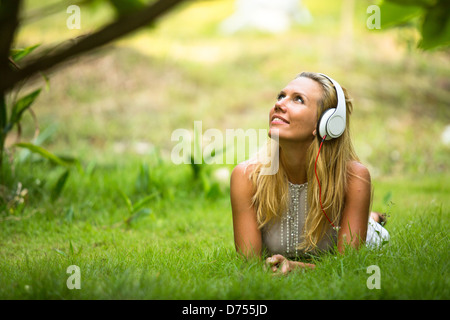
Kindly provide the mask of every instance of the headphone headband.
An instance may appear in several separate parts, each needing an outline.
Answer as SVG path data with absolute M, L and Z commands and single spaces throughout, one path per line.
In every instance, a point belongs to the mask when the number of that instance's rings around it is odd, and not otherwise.
M 326 140 L 337 138 L 342 135 L 345 129 L 346 125 L 346 104 L 344 92 L 338 82 L 326 75 L 321 73 L 318 74 L 325 77 L 332 82 L 336 91 L 337 97 L 337 107 L 328 109 L 324 112 L 318 124 L 318 131 L 321 139 L 326 135 Z

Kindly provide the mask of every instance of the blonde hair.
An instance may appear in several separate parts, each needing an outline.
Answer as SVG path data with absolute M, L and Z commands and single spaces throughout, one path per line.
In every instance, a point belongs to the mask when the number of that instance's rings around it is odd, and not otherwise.
M 348 164 L 353 160 L 359 161 L 351 141 L 349 117 L 353 110 L 353 106 L 345 88 L 343 90 L 345 95 L 347 120 L 345 131 L 340 137 L 324 142 L 317 163 L 317 174 L 320 182 L 322 193 L 321 198 L 324 211 L 335 226 L 339 225 L 342 212 L 344 208 L 348 177 L 351 174 L 348 169 Z M 287 210 L 289 203 L 289 190 L 288 179 L 283 160 L 282 148 L 279 149 L 279 167 L 277 172 L 272 175 L 261 174 L 261 169 L 265 166 L 261 163 L 257 163 L 252 167 L 249 177 L 253 184 L 254 192 L 252 203 L 256 211 L 259 228 L 263 227 L 273 219 L 279 218 Z M 319 149 L 321 138 L 317 138 L 311 144 L 307 151 L 307 177 L 308 187 L 307 200 L 309 209 L 307 214 L 303 232 L 302 241 L 298 248 L 305 251 L 313 251 L 319 242 L 330 227 L 330 225 L 321 208 L 319 198 L 319 187 L 315 175 L 315 162 Z M 319 83 L 322 89 L 322 98 L 318 101 L 317 120 L 328 109 L 337 106 L 337 98 L 334 86 L 327 78 L 316 73 L 304 72 L 295 77 L 307 77 Z

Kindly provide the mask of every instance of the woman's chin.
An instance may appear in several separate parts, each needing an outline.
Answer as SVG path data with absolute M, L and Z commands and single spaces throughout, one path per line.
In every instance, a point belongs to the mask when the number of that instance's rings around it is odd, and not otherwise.
M 280 136 L 280 130 L 278 128 L 270 127 L 269 129 L 268 136 L 273 139 L 275 138 L 279 138 Z

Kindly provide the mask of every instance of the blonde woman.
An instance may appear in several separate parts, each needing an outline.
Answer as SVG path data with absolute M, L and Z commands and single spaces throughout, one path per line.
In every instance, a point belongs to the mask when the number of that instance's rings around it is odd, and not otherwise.
M 268 257 L 266 262 L 274 272 L 287 273 L 296 268 L 314 268 L 314 264 L 304 263 L 295 259 L 303 255 L 336 248 L 342 253 L 349 247 L 358 248 L 363 245 L 379 245 L 381 241 L 389 239 L 389 234 L 380 224 L 383 220 L 383 216 L 371 211 L 371 182 L 369 170 L 361 164 L 353 148 L 349 130 L 349 120 L 352 110 L 352 104 L 345 89 L 330 77 L 317 73 L 303 72 L 288 84 L 278 95 L 276 101 L 269 114 L 269 143 L 276 135 L 279 145 L 279 152 L 270 155 L 279 159 L 278 170 L 272 174 L 263 174 L 264 163 L 256 161 L 247 161 L 237 165 L 234 169 L 231 176 L 230 188 L 235 246 L 237 251 L 247 257 Z M 333 139 L 320 134 L 323 130 L 318 125 L 324 113 L 331 108 L 336 108 L 339 102 L 345 115 L 340 135 Z

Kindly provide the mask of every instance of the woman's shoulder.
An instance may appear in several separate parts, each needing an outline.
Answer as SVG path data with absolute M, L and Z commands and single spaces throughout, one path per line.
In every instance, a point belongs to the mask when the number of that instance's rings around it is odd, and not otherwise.
M 355 177 L 357 177 L 365 181 L 370 183 L 371 178 L 370 176 L 370 172 L 368 168 L 360 162 L 356 160 L 350 160 L 347 164 L 347 168 L 349 175 L 350 178 Z
M 239 201 L 243 199 L 250 201 L 254 193 L 253 185 L 250 174 L 252 169 L 248 163 L 244 162 L 236 165 L 232 171 L 230 179 L 230 192 L 232 200 Z
M 230 179 L 230 186 L 232 187 L 234 186 L 240 188 L 245 188 L 251 190 L 253 189 L 252 183 L 252 179 L 251 175 L 252 173 L 255 169 L 256 164 L 246 161 L 244 161 L 235 166 L 232 171 Z
M 233 175 L 235 176 L 244 177 L 248 179 L 250 178 L 250 174 L 255 170 L 256 164 L 248 161 L 243 161 L 235 166 L 232 172 L 231 176 L 233 177 Z

